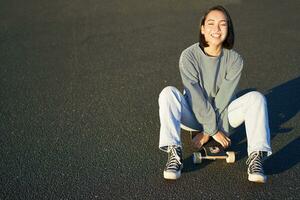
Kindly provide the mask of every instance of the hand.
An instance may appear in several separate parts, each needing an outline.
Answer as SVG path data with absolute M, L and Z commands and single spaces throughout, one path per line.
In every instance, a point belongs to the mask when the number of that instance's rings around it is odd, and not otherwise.
M 210 137 L 209 135 L 202 133 L 204 132 L 199 132 L 192 140 L 193 147 L 199 149 L 206 143 L 207 143 Z
M 219 131 L 213 136 L 212 136 L 214 140 L 221 144 L 225 149 L 229 147 L 231 145 L 231 141 L 223 132 Z

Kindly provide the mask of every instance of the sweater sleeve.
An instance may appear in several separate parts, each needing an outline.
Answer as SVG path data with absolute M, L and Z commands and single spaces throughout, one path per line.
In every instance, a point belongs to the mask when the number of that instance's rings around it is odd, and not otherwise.
M 211 136 L 213 136 L 217 131 L 216 115 L 214 110 L 212 106 L 209 102 L 204 95 L 203 89 L 200 84 L 198 77 L 198 73 L 192 61 L 183 53 L 180 58 L 179 65 L 180 72 L 185 91 L 188 96 L 188 102 L 191 107 L 194 114 L 197 120 L 203 127 L 205 133 Z
M 217 94 L 215 98 L 215 102 L 216 110 L 217 115 L 220 115 L 226 108 L 229 104 L 231 100 L 238 85 L 240 79 L 243 66 L 243 62 L 242 58 L 238 55 L 229 68 L 221 85 Z

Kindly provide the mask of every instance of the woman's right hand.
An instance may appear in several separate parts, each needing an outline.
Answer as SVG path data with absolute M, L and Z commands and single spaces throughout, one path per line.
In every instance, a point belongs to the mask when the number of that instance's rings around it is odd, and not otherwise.
M 209 135 L 202 133 L 204 132 L 199 132 L 192 140 L 193 147 L 197 149 L 199 149 L 206 143 L 207 143 L 210 137 Z
M 212 136 L 214 140 L 221 144 L 225 149 L 229 147 L 231 145 L 231 141 L 223 132 L 219 131 L 213 136 Z

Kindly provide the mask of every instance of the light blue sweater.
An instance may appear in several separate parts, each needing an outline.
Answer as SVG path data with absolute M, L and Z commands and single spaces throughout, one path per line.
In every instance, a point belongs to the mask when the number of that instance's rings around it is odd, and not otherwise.
M 208 134 L 212 136 L 217 133 L 218 130 L 222 131 L 228 134 L 230 129 L 227 114 L 227 108 L 230 102 L 235 98 L 234 94 L 241 76 L 241 72 L 243 67 L 243 60 L 239 54 L 233 50 L 230 50 L 223 48 L 221 54 L 217 57 L 211 57 L 206 55 L 199 46 L 198 42 L 183 51 L 180 57 L 179 68 L 185 91 L 185 96 L 198 122 L 202 125 L 204 133 Z

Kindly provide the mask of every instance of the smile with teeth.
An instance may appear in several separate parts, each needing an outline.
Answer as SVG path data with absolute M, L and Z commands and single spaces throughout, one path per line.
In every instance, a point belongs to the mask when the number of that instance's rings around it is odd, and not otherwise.
M 219 33 L 214 33 L 210 35 L 214 38 L 220 38 L 221 36 L 221 34 Z

